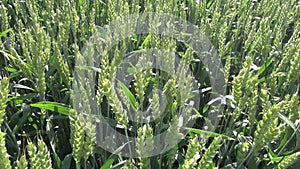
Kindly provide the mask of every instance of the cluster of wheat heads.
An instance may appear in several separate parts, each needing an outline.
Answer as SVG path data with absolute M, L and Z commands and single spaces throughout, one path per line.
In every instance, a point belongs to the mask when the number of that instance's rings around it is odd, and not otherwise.
M 8 72 L 8 78 L 0 74 L 0 121 L 1 125 L 0 136 L 0 168 L 159 168 L 287 168 L 299 159 L 300 145 L 300 110 L 299 101 L 300 57 L 300 3 L 295 0 L 232 0 L 165 0 L 161 1 L 147 0 L 75 0 L 57 1 L 51 0 L 29 1 L 2 0 L 0 4 L 0 72 Z M 200 83 L 199 89 L 207 92 L 201 93 L 201 105 L 199 110 L 190 110 L 197 112 L 196 123 L 186 137 L 180 142 L 168 142 L 174 147 L 166 152 L 152 157 L 138 158 L 127 158 L 104 150 L 96 144 L 96 129 L 91 122 L 83 123 L 81 115 L 91 112 L 87 109 L 79 111 L 74 109 L 72 85 L 74 77 L 74 61 L 85 57 L 80 53 L 85 43 L 97 30 L 97 25 L 102 27 L 123 16 L 147 12 L 167 13 L 188 21 L 197 26 L 207 35 L 217 50 L 224 67 L 227 86 L 227 95 L 223 97 L 226 103 L 215 132 L 206 132 L 201 130 L 203 121 L 207 120 L 207 113 L 212 107 L 208 96 L 210 84 L 208 75 L 203 65 L 198 61 L 192 48 L 174 39 L 154 34 L 134 35 L 121 41 L 101 58 L 100 71 L 97 72 L 98 80 L 96 98 L 99 106 L 113 128 L 126 135 L 137 138 L 137 154 L 143 155 L 154 149 L 146 138 L 151 138 L 163 131 L 171 138 L 178 134 L 176 126 L 180 121 L 176 115 L 176 109 L 188 98 L 190 93 L 181 93 L 190 89 L 191 77 L 170 78 L 164 71 L 144 70 L 145 65 L 151 64 L 151 60 L 142 60 L 133 67 L 131 72 L 134 79 L 130 87 L 120 83 L 118 90 L 114 89 L 113 75 L 124 56 L 133 51 L 152 48 L 165 50 L 171 53 L 177 53 L 184 63 L 189 65 L 193 75 Z M 135 123 L 130 121 L 128 109 L 143 110 L 149 102 L 156 120 L 148 124 Z M 166 111 L 162 112 L 160 106 L 159 88 L 167 95 Z M 92 89 L 82 89 L 81 102 L 88 104 L 89 100 L 87 91 Z M 170 57 L 165 62 L 175 71 L 174 58 Z M 149 29 L 158 29 L 153 25 L 149 25 Z M 149 95 L 149 90 L 153 91 L 153 95 Z

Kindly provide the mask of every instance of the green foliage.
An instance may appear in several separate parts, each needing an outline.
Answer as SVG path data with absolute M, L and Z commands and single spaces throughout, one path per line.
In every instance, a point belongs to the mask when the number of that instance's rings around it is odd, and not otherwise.
M 56 1 L 52 0 L 38 1 L 22 1 L 2 0 L 0 6 L 0 168 L 149 168 L 287 168 L 299 165 L 300 139 L 300 111 L 299 98 L 300 84 L 300 3 L 295 0 L 262 0 L 258 1 L 238 0 L 174 0 L 164 1 L 142 0 L 104 0 L 100 1 L 78 0 Z M 173 38 L 155 34 L 133 35 L 129 38 L 117 37 L 107 37 L 107 44 L 114 40 L 121 40 L 105 53 L 102 45 L 88 52 L 101 54 L 99 65 L 79 67 L 87 72 L 93 71 L 97 81 L 95 86 L 85 86 L 85 82 L 90 79 L 90 75 L 76 83 L 75 60 L 84 61 L 84 46 L 91 36 L 98 31 L 105 35 L 104 27 L 119 17 L 145 12 L 167 13 L 188 21 L 197 26 L 210 40 L 217 51 L 224 68 L 227 94 L 210 101 L 210 96 L 215 96 L 211 91 L 210 73 L 197 57 L 193 48 Z M 128 137 L 137 137 L 137 154 L 150 154 L 155 148 L 150 139 L 165 131 L 170 142 L 161 144 L 171 144 L 173 148 L 162 154 L 144 158 L 126 158 L 106 151 L 96 144 L 98 131 L 94 125 L 95 119 L 84 117 L 93 111 L 89 105 L 94 100 L 102 113 L 112 128 Z M 158 56 L 170 55 L 170 57 L 158 57 L 157 62 L 164 62 L 165 71 L 151 68 L 153 60 L 145 56 L 129 68 L 127 73 L 133 78 L 129 86 L 121 81 L 115 81 L 117 71 L 124 58 L 138 54 L 142 57 L 147 49 L 165 50 L 154 54 Z M 220 119 L 214 131 L 206 131 L 211 125 L 208 112 L 215 110 L 211 102 L 221 100 L 225 110 L 219 115 Z M 187 136 L 182 135 L 178 127 L 187 124 L 186 118 L 178 116 L 178 110 L 185 110 L 188 117 L 194 110 L 196 123 L 192 128 L 184 128 L 189 131 Z M 195 110 L 186 106 L 195 93 L 191 92 L 193 80 L 197 80 L 200 99 L 199 109 Z M 140 111 L 152 110 L 154 120 L 143 119 L 145 123 L 134 122 L 142 117 Z M 153 18 L 153 25 L 146 25 L 150 31 L 159 32 L 157 25 L 164 25 L 158 18 Z M 117 25 L 122 33 L 129 31 L 124 25 Z M 74 94 L 74 87 L 80 91 L 80 95 Z M 89 98 L 95 87 L 95 98 Z M 176 63 L 175 56 L 181 59 L 180 64 Z M 175 138 L 182 138 L 179 144 Z M 185 27 L 180 32 L 185 34 Z M 80 101 L 74 102 L 78 97 Z M 166 97 L 161 97 L 162 92 Z M 163 105 L 161 99 L 165 99 Z

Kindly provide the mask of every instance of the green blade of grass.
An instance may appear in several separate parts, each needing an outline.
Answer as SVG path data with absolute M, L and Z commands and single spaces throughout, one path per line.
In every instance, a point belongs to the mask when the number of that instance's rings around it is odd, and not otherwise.
M 101 69 L 96 67 L 90 66 L 77 66 L 75 67 L 81 70 L 90 70 L 98 72 L 101 72 Z
M 139 48 L 143 49 L 147 46 L 145 45 L 148 45 L 150 40 L 152 37 L 152 36 L 150 33 L 145 39 L 141 45 L 141 47 Z
M 231 137 L 223 134 L 216 133 L 211 131 L 207 131 L 199 129 L 191 128 L 184 128 L 190 131 L 189 132 L 195 133 L 197 134 L 208 135 L 212 137 L 216 137 L 220 136 L 220 137 L 232 140 L 233 140 L 235 139 Z
M 108 159 L 105 163 L 100 169 L 109 169 L 112 164 L 114 161 L 114 159 Z
M 52 111 L 57 112 L 63 115 L 69 116 L 69 112 L 70 108 L 67 107 L 63 104 L 55 102 L 49 102 L 45 101 L 47 102 L 40 102 L 32 104 L 30 104 L 31 107 L 35 107 L 37 108 L 44 109 Z
M 2 37 L 13 30 L 11 27 L 10 29 L 8 29 L 0 33 L 0 39 Z
M 257 73 L 258 77 L 259 76 L 263 73 L 265 72 L 266 68 L 268 68 L 271 64 L 273 61 L 272 57 L 271 59 L 270 59 L 264 64 L 262 65 L 264 66 L 261 66 Z
M 71 163 L 73 156 L 72 154 L 68 154 L 68 156 L 67 154 L 62 162 L 61 168 L 70 168 L 71 164 Z
M 137 109 L 137 105 L 138 105 L 136 100 L 134 96 L 130 90 L 129 90 L 125 84 L 120 81 L 118 81 L 118 83 L 121 88 L 124 92 L 127 97 L 130 101 L 131 106 L 136 109 Z

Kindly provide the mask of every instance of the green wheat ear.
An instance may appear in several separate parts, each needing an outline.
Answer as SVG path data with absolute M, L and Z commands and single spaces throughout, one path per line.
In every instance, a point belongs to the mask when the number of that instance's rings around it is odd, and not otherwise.
M 254 134 L 254 138 L 253 149 L 254 155 L 257 156 L 260 150 L 266 146 L 267 146 L 269 142 L 274 140 L 279 133 L 278 129 L 276 129 L 277 125 L 278 125 L 278 121 L 277 116 L 278 118 L 278 113 L 280 110 L 280 104 L 276 104 L 269 109 L 264 111 L 263 119 L 259 121 L 257 128 Z
M 85 162 L 89 157 L 89 156 L 93 154 L 94 146 L 96 139 L 95 126 L 90 122 L 92 121 L 88 121 L 84 124 L 82 117 L 73 108 L 70 112 L 72 116 L 69 116 L 70 120 L 71 131 L 71 135 L 70 142 L 73 149 L 73 157 L 76 163 L 77 168 L 81 168 L 81 159 L 83 158 Z
M 0 168 L 6 169 L 7 167 L 7 169 L 11 168 L 11 167 L 8 154 L 7 155 L 7 151 L 5 145 L 5 138 L 6 134 L 4 132 L 0 131 L 0 160 L 1 158 L 0 164 Z
M 179 138 L 183 136 L 182 133 L 181 134 L 178 127 L 179 123 L 179 120 L 177 116 L 174 116 L 174 117 L 170 123 L 170 127 L 167 130 L 166 136 L 167 140 L 169 140 L 168 144 L 173 147 L 167 154 L 169 168 L 171 168 L 176 159 L 175 158 L 176 153 L 178 149 L 177 140 Z
M 73 157 L 76 163 L 77 168 L 79 169 L 81 165 L 81 159 L 83 155 L 84 151 L 84 127 L 81 120 L 78 117 L 78 115 L 76 111 L 72 109 L 71 112 L 73 115 L 74 116 L 70 116 L 71 137 L 70 142 L 73 149 Z
M 277 169 L 286 169 L 290 166 L 298 159 L 299 159 L 300 155 L 300 152 L 299 152 L 292 154 L 288 156 L 285 156 L 283 160 L 280 162 L 276 168 Z
M 182 168 L 185 169 L 193 168 L 197 165 L 197 161 L 201 156 L 200 157 L 200 153 L 205 147 L 205 141 L 202 141 L 206 139 L 204 139 L 200 142 L 199 143 L 199 138 L 197 135 L 196 137 L 190 140 L 188 147 L 187 152 L 185 156 L 185 160 L 183 165 Z
M 8 29 L 9 27 L 9 22 L 8 13 L 8 9 L 3 5 L 5 4 L 0 3 L 0 11 L 1 21 L 2 23 L 0 25 L 0 30 L 3 31 Z
M 50 155 L 50 153 L 46 145 L 43 140 L 39 139 L 38 138 L 38 143 L 36 147 L 33 142 L 29 142 L 28 147 L 27 146 L 28 153 L 30 157 L 30 164 L 33 169 L 52 169 L 52 161 Z
M 9 79 L 5 77 L 0 81 L 0 123 L 1 125 L 4 119 L 7 100 L 9 83 Z M 3 129 L 0 129 L 0 167 L 1 169 L 3 168 L 7 169 L 11 168 L 9 157 L 7 153 L 7 150 L 5 144 L 6 133 L 1 130 Z
M 221 137 L 216 137 L 209 147 L 205 153 L 202 157 L 199 163 L 198 168 L 199 169 L 209 168 L 209 166 L 213 163 L 213 159 L 218 152 L 218 150 L 221 146 Z
M 20 169 L 27 169 L 28 167 L 28 161 L 26 160 L 26 156 L 24 155 L 23 154 L 19 160 L 18 160 L 17 164 L 17 168 Z
M 137 153 L 141 156 L 145 154 L 152 154 L 153 150 L 153 139 L 152 141 L 153 135 L 153 131 L 152 127 L 148 124 L 141 127 L 138 129 L 137 146 Z M 142 169 L 146 169 L 151 168 L 150 160 L 151 159 L 147 157 L 145 158 L 140 158 L 140 168 Z
M 5 77 L 0 81 L 0 125 L 3 122 L 5 114 L 6 104 L 8 95 L 9 79 Z
M 116 93 L 116 92 L 112 86 L 114 85 L 107 79 L 104 79 L 103 82 L 103 91 L 108 100 L 108 102 L 114 112 L 116 116 L 117 117 L 115 117 L 118 122 L 122 124 L 125 129 L 127 126 L 128 120 L 127 111 L 124 109 L 123 109 L 122 105 L 118 100 Z
M 64 82 L 68 85 L 70 85 L 69 77 L 70 77 L 69 67 L 66 61 L 63 57 L 59 48 L 59 46 L 57 42 L 52 42 L 54 53 L 55 61 L 57 61 L 53 64 L 55 65 L 57 69 L 59 74 L 60 74 L 61 78 L 63 81 Z

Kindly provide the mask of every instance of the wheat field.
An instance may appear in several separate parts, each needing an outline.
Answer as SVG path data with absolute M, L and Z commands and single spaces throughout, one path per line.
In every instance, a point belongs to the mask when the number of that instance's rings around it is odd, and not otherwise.
M 19 168 L 44 169 L 48 168 L 63 169 L 96 169 L 120 168 L 162 169 L 166 168 L 195 169 L 237 168 L 242 169 L 292 169 L 300 166 L 300 7 L 300 2 L 295 0 L 119 0 L 66 0 L 62 1 L 46 0 L 0 0 L 0 169 Z M 133 33 L 127 37 L 120 35 L 132 31 L 127 25 L 116 24 L 112 32 L 104 31 L 117 20 L 129 16 L 138 16 L 147 13 L 164 14 L 181 19 L 194 26 L 209 42 L 222 69 L 224 84 L 221 86 L 225 93 L 218 95 L 212 90 L 214 84 L 222 84 L 213 78 L 204 61 L 198 58 L 196 49 L 181 37 L 188 36 L 188 30 L 182 26 L 178 36 L 169 37 L 165 34 L 147 33 L 141 34 Z M 158 32 L 162 30 L 176 30 L 176 23 L 166 23 L 162 19 L 148 15 L 140 31 Z M 126 141 L 119 145 L 114 136 L 101 138 L 102 134 L 110 131 L 105 128 L 95 124 L 100 114 L 111 129 L 121 134 Z M 157 57 L 155 62 L 164 62 L 164 67 L 152 68 L 154 61 L 151 57 L 142 57 L 132 65 L 123 64 L 131 57 L 147 55 L 146 50 Z M 87 45 L 95 35 L 106 37 L 97 42 L 96 47 Z M 189 127 L 183 128 L 186 134 L 181 136 L 178 126 L 188 125 L 188 119 L 193 119 L 195 123 Z M 161 133 L 165 133 L 168 140 L 159 144 L 153 140 Z M 219 110 L 218 121 L 212 121 L 210 113 Z M 189 103 L 196 98 L 200 100 L 196 108 L 189 107 Z M 143 116 L 146 109 L 151 110 L 154 120 Z M 124 79 L 131 78 L 127 83 L 114 80 L 120 77 Z M 134 18 L 126 22 L 137 23 Z M 135 140 L 134 144 L 129 143 L 131 138 Z M 188 113 L 183 117 L 179 112 Z M 170 146 L 165 151 L 162 146 Z M 103 48 L 112 45 L 107 51 Z M 96 110 L 98 114 L 91 114 Z M 122 152 L 130 154 L 125 156 Z

